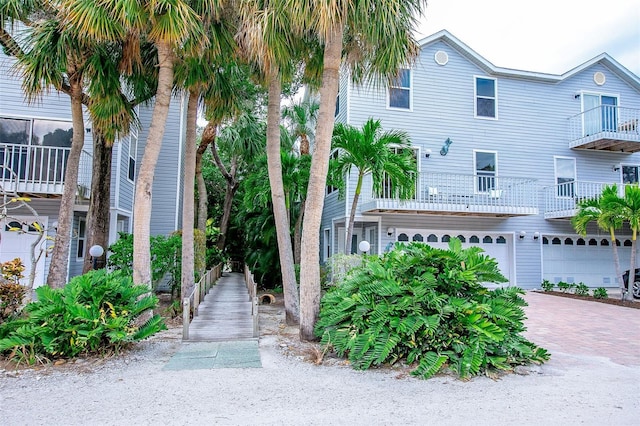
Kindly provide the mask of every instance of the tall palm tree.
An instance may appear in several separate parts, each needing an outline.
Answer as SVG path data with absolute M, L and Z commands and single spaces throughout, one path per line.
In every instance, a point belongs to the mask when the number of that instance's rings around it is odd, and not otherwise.
M 361 194 L 364 176 L 370 173 L 373 192 L 379 194 L 383 192 L 385 184 L 393 188 L 394 196 L 403 199 L 408 199 L 414 195 L 417 175 L 417 165 L 414 157 L 410 149 L 410 142 L 408 134 L 403 131 L 395 131 L 383 132 L 380 120 L 369 119 L 363 126 L 361 130 L 353 126 L 340 123 L 335 126 L 333 140 L 333 148 L 338 150 L 338 156 L 335 162 L 331 165 L 337 176 L 348 178 L 353 167 L 358 168 L 357 177 L 357 182 L 354 192 L 347 229 L 345 248 L 345 253 L 349 252 L 353 232 L 353 228 L 358 201 Z M 394 149 L 398 150 L 397 154 Z
M 630 266 L 626 293 L 626 297 L 629 301 L 633 299 L 633 291 L 636 263 L 637 241 L 637 235 L 640 228 L 640 187 L 637 183 L 632 185 L 625 185 L 624 197 L 620 197 L 615 193 L 611 193 L 603 194 L 602 201 L 602 205 L 605 211 L 610 211 L 614 214 L 621 216 L 624 221 L 627 222 L 632 232 L 632 240 Z
M 208 40 L 204 35 L 202 17 L 184 0 L 167 1 L 107 0 L 99 2 L 87 2 L 83 0 L 61 0 L 61 6 L 68 25 L 89 39 L 103 41 L 124 42 L 132 37 L 145 37 L 154 44 L 157 55 L 157 85 L 151 122 L 137 179 L 134 203 L 134 253 L 133 278 L 135 283 L 151 286 L 150 229 L 152 188 L 156 165 L 160 151 L 173 88 L 174 66 L 178 50 L 192 49 L 197 50 L 203 48 Z M 222 1 L 209 0 L 200 3 L 202 14 L 218 15 Z
M 319 91 L 320 104 L 305 212 L 302 240 L 303 251 L 300 276 L 300 337 L 304 340 L 315 340 L 313 329 L 318 318 L 320 299 L 320 270 L 319 245 L 320 227 L 334 122 L 335 102 L 338 93 L 339 75 L 343 54 L 351 76 L 356 81 L 383 76 L 389 79 L 396 75 L 399 67 L 408 65 L 419 51 L 412 35 L 416 20 L 426 5 L 426 0 L 363 0 L 327 1 L 301 0 L 290 5 L 295 26 L 316 34 L 324 46 L 322 81 Z
M 299 151 L 301 155 L 309 155 L 311 142 L 314 136 L 314 130 L 316 123 L 319 106 L 318 102 L 309 100 L 303 101 L 284 107 L 282 113 L 284 120 L 288 122 L 290 128 L 294 136 L 299 140 L 300 146 Z
M 624 286 L 616 240 L 615 231 L 623 226 L 624 219 L 616 210 L 608 208 L 604 203 L 605 200 L 611 200 L 618 197 L 618 189 L 616 185 L 604 187 L 600 196 L 581 201 L 578 206 L 578 212 L 572 219 L 572 223 L 577 233 L 583 236 L 587 235 L 587 227 L 589 223 L 596 222 L 597 226 L 604 231 L 609 232 L 614 261 L 615 270 L 621 291 L 621 295 L 624 296 Z

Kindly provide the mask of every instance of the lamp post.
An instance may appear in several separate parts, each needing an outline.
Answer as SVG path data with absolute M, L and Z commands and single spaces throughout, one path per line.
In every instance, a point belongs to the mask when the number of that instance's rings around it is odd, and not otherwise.
M 104 253 L 104 249 L 102 246 L 98 245 L 93 245 L 89 250 L 89 254 L 91 255 L 93 263 L 93 270 L 97 270 L 97 262 L 98 258 L 102 256 Z
M 370 250 L 370 244 L 368 241 L 364 240 L 360 242 L 358 246 L 359 250 L 365 254 Z

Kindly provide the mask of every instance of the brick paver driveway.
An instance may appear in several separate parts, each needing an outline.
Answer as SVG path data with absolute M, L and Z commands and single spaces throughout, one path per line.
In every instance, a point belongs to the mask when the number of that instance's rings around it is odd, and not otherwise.
M 618 306 L 541 294 L 529 291 L 524 298 L 530 305 L 524 309 L 528 318 L 525 323 L 528 329 L 524 334 L 531 341 L 555 354 L 564 354 L 574 357 L 604 357 L 615 363 L 628 366 L 640 366 L 640 310 Z

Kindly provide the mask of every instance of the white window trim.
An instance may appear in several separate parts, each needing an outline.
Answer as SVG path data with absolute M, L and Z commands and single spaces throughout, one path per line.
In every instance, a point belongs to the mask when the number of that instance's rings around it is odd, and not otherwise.
M 410 67 L 406 66 L 407 67 L 401 67 L 398 69 L 408 70 L 410 75 L 409 76 L 409 85 L 408 89 L 401 86 L 397 86 L 390 84 L 389 85 L 386 90 L 386 110 L 403 111 L 409 111 L 409 112 L 413 111 L 413 85 L 414 69 Z M 405 90 L 409 90 L 409 108 L 405 108 L 395 107 L 390 106 L 390 101 L 389 90 L 392 88 L 396 88 Z
M 473 84 L 474 96 L 473 100 L 474 110 L 474 118 L 480 119 L 493 120 L 498 120 L 498 103 L 499 105 L 498 96 L 498 82 L 497 78 L 490 77 L 478 75 L 473 75 Z M 477 112 L 477 101 L 478 97 L 477 90 L 477 79 L 494 80 L 494 96 L 493 98 L 495 102 L 495 117 L 479 116 Z
M 600 101 L 603 96 L 607 97 L 616 98 L 616 106 L 620 108 L 620 94 L 609 93 L 607 92 L 584 91 L 583 91 L 577 92 L 580 96 L 581 112 L 585 112 L 584 99 L 585 95 L 590 96 L 596 96 L 600 97 Z
M 86 246 L 87 238 L 86 217 L 78 217 L 77 239 L 76 252 L 76 261 L 80 261 L 84 260 L 84 252 L 85 254 L 87 248 Z M 78 256 L 78 249 L 79 243 L 82 239 L 83 243 L 83 247 L 82 256 Z M 83 236 L 80 235 L 81 223 L 83 223 L 84 221 L 84 231 L 85 231 Z
M 134 183 L 137 176 L 137 154 L 139 143 L 139 135 L 137 129 L 133 128 L 130 131 L 128 151 L 127 166 L 127 180 Z M 134 180 L 130 179 L 130 172 L 129 168 L 131 163 L 131 160 L 133 160 L 134 168 Z M 132 141 L 135 137 L 136 142 L 135 147 L 135 151 L 132 156 Z
M 498 151 L 493 150 L 473 149 L 473 172 L 475 177 L 477 178 L 478 174 L 476 158 L 476 153 L 489 153 L 494 154 L 495 158 L 495 167 L 494 178 L 498 178 L 499 162 Z M 474 178 L 474 190 L 476 194 L 485 194 L 490 192 L 488 191 L 480 191 L 478 188 L 478 180 Z M 493 189 L 498 189 L 498 183 L 496 180 L 496 187 Z
M 624 177 L 623 172 L 623 167 L 636 167 L 638 170 L 638 175 L 640 179 L 640 163 L 620 163 L 619 166 L 620 166 L 618 171 L 619 173 L 619 178 L 618 182 L 622 185 L 626 185 L 625 184 L 623 180 Z

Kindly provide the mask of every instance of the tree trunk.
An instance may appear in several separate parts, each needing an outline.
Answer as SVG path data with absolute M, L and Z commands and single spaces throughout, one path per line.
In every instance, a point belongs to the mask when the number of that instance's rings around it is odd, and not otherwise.
M 301 259 L 301 246 L 302 230 L 302 226 L 304 215 L 304 211 L 306 203 L 306 199 L 302 199 L 301 201 L 299 214 L 294 227 L 294 263 L 299 266 Z
M 610 228 L 610 237 L 612 246 L 614 262 L 616 274 L 621 292 L 621 299 L 624 299 L 625 289 L 623 277 L 620 266 L 619 254 L 618 253 L 615 234 L 614 228 Z
M 309 140 L 306 134 L 302 134 L 300 138 L 300 155 L 309 155 L 310 153 L 310 145 Z
M 319 256 L 320 246 L 319 238 L 326 183 L 331 147 L 331 140 L 334 124 L 335 100 L 338 92 L 339 76 L 339 69 L 341 61 L 343 27 L 339 21 L 325 41 L 324 56 L 324 65 L 322 83 L 319 94 L 321 100 L 318 117 L 314 152 L 312 158 L 302 234 L 302 249 L 300 287 L 300 340 L 315 340 L 314 327 L 318 317 L 320 302 L 320 260 Z
M 93 268 L 93 263 L 88 249 L 94 245 L 99 245 L 103 247 L 105 251 L 104 259 L 106 255 L 108 244 L 110 221 L 110 199 L 111 177 L 112 153 L 112 143 L 107 143 L 102 134 L 94 128 L 94 133 L 91 193 L 86 225 L 86 243 L 83 267 L 83 273 L 85 273 Z M 101 266 L 105 266 L 104 262 Z
M 226 239 L 226 235 L 228 230 L 232 209 L 233 199 L 238 188 L 239 184 L 236 180 L 237 166 L 237 157 L 233 156 L 231 160 L 231 166 L 229 172 L 226 168 L 219 156 L 215 140 L 210 145 L 214 161 L 217 167 L 225 179 L 226 184 L 225 193 L 225 197 L 223 207 L 223 214 L 220 223 L 218 241 L 217 239 L 216 245 L 219 250 L 224 250 Z
M 292 325 L 299 323 L 299 299 L 291 241 L 290 226 L 285 198 L 282 174 L 279 119 L 280 121 L 281 84 L 279 72 L 271 69 L 269 83 L 267 122 L 267 158 L 269 178 L 276 229 L 280 262 L 282 275 L 286 318 L 287 324 Z
M 628 281 L 627 285 L 626 300 L 633 301 L 633 285 L 635 281 L 635 270 L 636 266 L 635 263 L 637 248 L 637 230 L 632 228 L 632 241 L 631 250 L 630 269 Z
M 353 233 L 354 224 L 357 205 L 361 191 L 363 178 L 363 173 L 359 170 L 357 185 L 355 189 L 354 196 L 352 203 L 347 230 L 345 245 L 345 254 L 351 254 L 350 251 L 351 241 Z
M 82 79 L 80 73 L 73 69 L 68 69 L 68 75 L 73 76 L 70 80 L 71 92 L 71 108 L 73 127 L 72 145 L 67 159 L 63 189 L 63 193 L 60 202 L 57 231 L 46 284 L 53 288 L 61 288 L 65 286 L 68 273 L 69 254 L 75 199 L 77 188 L 79 163 L 84 143 L 84 120 L 82 106 Z
M 195 180 L 196 152 L 197 148 L 196 141 L 196 127 L 199 93 L 195 89 L 189 92 L 186 121 L 185 156 L 183 198 L 182 223 L 182 253 L 181 288 L 181 296 L 186 297 L 190 295 L 195 285 L 194 256 L 194 236 Z
M 205 128 L 202 135 L 201 140 L 196 152 L 196 174 L 198 189 L 198 228 L 202 233 L 206 235 L 206 223 L 208 216 L 208 196 L 205 181 L 202 172 L 202 160 L 208 146 L 215 141 L 216 136 L 217 126 L 210 121 Z
M 155 168 L 160 152 L 164 134 L 165 124 L 169 111 L 173 82 L 173 56 L 170 45 L 164 42 L 157 42 L 158 62 L 159 71 L 158 78 L 158 84 L 152 118 L 136 185 L 134 204 L 134 228 L 133 278 L 135 285 L 147 285 L 150 289 L 152 284 L 150 246 L 150 230 L 152 199 L 152 190 Z

